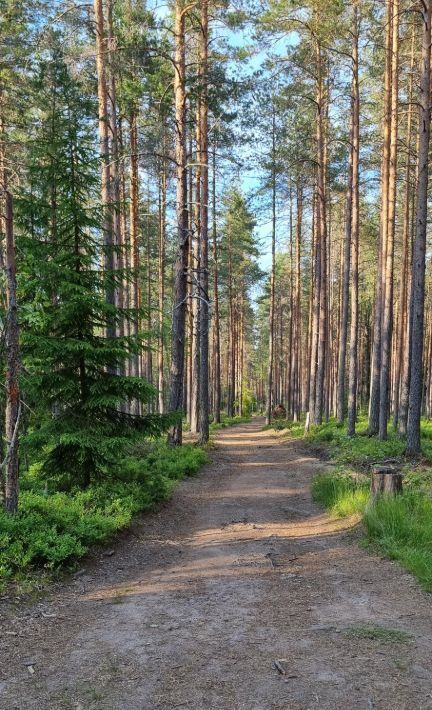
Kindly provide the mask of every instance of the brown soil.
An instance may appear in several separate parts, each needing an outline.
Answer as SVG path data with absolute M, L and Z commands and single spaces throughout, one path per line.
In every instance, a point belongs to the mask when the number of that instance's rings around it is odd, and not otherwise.
M 264 421 L 256 419 L 248 425 L 224 430 L 217 437 L 217 447 L 199 478 L 184 480 L 169 503 L 138 521 L 133 530 L 116 545 L 112 556 L 102 554 L 69 582 L 32 606 L 3 603 L 0 644 L 0 709 L 64 709 L 169 710 L 177 708 L 238 710 L 387 708 L 392 710 L 432 708 L 432 627 L 431 600 L 399 566 L 372 555 L 358 547 L 355 521 L 333 521 L 311 502 L 309 487 L 312 477 L 324 464 L 273 433 L 259 431 Z M 359 632 L 365 624 L 383 628 L 366 639 Z M 394 638 L 394 629 L 410 633 L 409 639 Z

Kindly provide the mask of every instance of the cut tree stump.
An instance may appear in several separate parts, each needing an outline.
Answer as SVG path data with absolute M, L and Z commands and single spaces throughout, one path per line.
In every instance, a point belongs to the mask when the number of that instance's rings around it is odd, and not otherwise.
M 389 466 L 376 466 L 372 469 L 371 486 L 371 492 L 374 497 L 376 497 L 381 494 L 385 494 L 393 496 L 401 492 L 402 492 L 402 474 L 393 467 Z

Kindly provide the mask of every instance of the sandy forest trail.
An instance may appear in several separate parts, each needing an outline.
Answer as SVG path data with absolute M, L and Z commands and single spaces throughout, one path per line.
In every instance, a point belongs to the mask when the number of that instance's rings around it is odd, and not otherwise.
M 260 431 L 264 420 L 254 419 L 250 424 L 221 431 L 211 462 L 197 478 L 188 479 L 179 486 L 172 500 L 154 514 L 143 516 L 115 547 L 114 554 L 90 561 L 72 581 L 32 606 L 15 607 L 3 601 L 0 644 L 0 710 L 61 709 L 171 710 L 175 708 L 241 710 L 386 708 L 394 710 L 432 708 L 432 625 L 431 600 L 399 566 L 370 555 L 357 545 L 346 521 L 332 521 L 310 501 L 310 479 L 323 465 L 293 442 L 283 440 L 273 433 Z M 366 623 L 410 633 L 410 640 L 361 639 L 352 630 Z M 285 674 L 274 667 L 275 659 Z

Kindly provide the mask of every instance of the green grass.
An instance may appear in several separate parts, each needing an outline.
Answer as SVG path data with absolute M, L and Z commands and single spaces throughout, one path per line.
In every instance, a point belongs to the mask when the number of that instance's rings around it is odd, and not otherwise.
M 0 510 L 0 586 L 10 579 L 22 579 L 35 570 L 53 571 L 69 566 L 85 554 L 93 545 L 107 542 L 115 533 L 127 527 L 136 513 L 148 509 L 157 502 L 169 497 L 179 479 L 197 472 L 207 459 L 205 452 L 194 446 L 170 447 L 161 442 L 151 444 L 147 443 L 135 447 L 131 456 L 123 461 L 107 480 L 93 484 L 85 490 L 73 490 L 69 492 L 54 491 L 46 492 L 37 474 L 37 467 L 23 479 L 18 513 L 12 517 Z
M 248 423 L 251 421 L 251 416 L 236 416 L 230 417 L 226 415 L 221 415 L 221 422 L 218 423 L 214 422 L 210 424 L 210 431 L 215 431 L 224 428 L 237 425 Z
M 271 424 L 263 426 L 263 430 L 287 430 L 291 436 L 298 437 L 303 436 L 304 432 L 304 421 L 298 422 L 294 422 L 290 420 L 284 419 L 276 419 L 271 422 Z
M 338 426 L 337 422 L 333 419 L 319 427 L 312 427 L 306 438 L 311 441 L 326 446 L 335 463 L 342 466 L 350 465 L 360 470 L 367 468 L 372 464 L 387 459 L 398 459 L 402 457 L 405 447 L 405 443 L 390 426 L 387 441 L 381 441 L 376 437 L 367 436 L 367 420 L 364 416 L 359 419 L 357 426 L 357 436 L 353 437 L 347 436 L 346 429 Z
M 374 641 L 385 644 L 408 643 L 412 641 L 413 639 L 412 635 L 401 630 L 389 628 L 372 624 L 360 624 L 344 630 L 344 634 L 352 638 Z
M 359 513 L 363 513 L 368 502 L 369 498 L 369 486 L 365 483 L 354 480 L 351 476 L 338 473 L 324 473 L 315 477 L 312 484 L 312 491 L 313 499 L 322 505 L 335 517 L 344 517 Z
M 312 484 L 313 498 L 327 509 L 332 516 L 343 517 L 357 514 L 362 517 L 367 541 L 387 557 L 398 561 L 417 578 L 425 589 L 432 592 L 432 466 L 432 422 L 422 421 L 422 458 L 415 462 L 404 457 L 405 442 L 389 425 L 388 438 L 385 442 L 367 435 L 367 418 L 362 416 L 357 425 L 358 436 L 348 437 L 333 419 L 319 427 L 312 427 L 308 434 L 304 436 L 304 423 L 276 422 L 274 428 L 283 428 L 291 438 L 303 438 L 306 442 L 324 449 L 330 456 L 335 465 L 333 470 L 316 476 Z M 402 494 L 393 498 L 383 496 L 374 502 L 370 501 L 368 475 L 372 465 L 391 460 L 404 472 L 404 490 Z
M 398 561 L 417 578 L 425 589 L 432 592 L 432 499 L 425 493 L 411 490 L 393 498 L 381 498 L 373 505 L 367 507 L 364 516 L 364 521 L 369 541 L 378 545 L 387 557 Z
M 361 514 L 363 520 L 367 542 L 375 547 L 387 557 L 398 561 L 415 576 L 426 590 L 432 591 L 432 497 L 422 490 L 407 489 L 400 495 L 393 497 L 383 496 L 374 501 L 370 500 L 369 481 L 355 480 L 349 475 L 334 471 L 318 475 L 312 483 L 313 498 L 327 509 L 332 516 L 339 517 Z
M 306 435 L 304 431 L 304 421 L 295 423 L 288 420 L 276 421 L 264 429 L 285 430 L 289 438 L 301 438 L 308 442 L 326 450 L 334 463 L 342 470 L 349 468 L 358 471 L 368 471 L 371 465 L 384 461 L 393 460 L 397 463 L 407 464 L 406 473 L 413 469 L 413 462 L 405 460 L 404 453 L 406 445 L 404 440 L 389 424 L 388 431 L 388 437 L 387 441 L 381 441 L 376 437 L 369 436 L 367 432 L 368 421 L 366 415 L 361 415 L 358 420 L 356 429 L 358 434 L 354 437 L 347 436 L 345 427 L 340 427 L 334 418 L 320 426 L 312 426 Z M 421 426 L 422 459 L 424 464 L 432 464 L 432 421 L 423 420 Z M 425 475 L 429 476 L 432 491 L 432 468 L 423 470 L 421 477 L 424 483 Z M 416 471 L 419 465 L 417 461 Z

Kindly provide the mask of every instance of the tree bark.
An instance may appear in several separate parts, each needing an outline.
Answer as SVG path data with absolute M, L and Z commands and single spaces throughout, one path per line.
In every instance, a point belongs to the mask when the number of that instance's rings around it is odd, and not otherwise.
M 351 312 L 350 335 L 348 397 L 347 435 L 352 437 L 355 433 L 357 406 L 358 342 L 359 261 L 359 161 L 360 139 L 360 105 L 359 82 L 359 15 L 358 0 L 353 0 L 353 68 L 352 107 L 353 118 L 352 143 L 352 206 L 351 215 L 352 223 L 351 228 L 352 252 L 351 261 L 352 265 L 351 280 Z
M 21 408 L 19 382 L 20 363 L 19 334 L 16 293 L 16 267 L 15 246 L 13 224 L 13 201 L 11 193 L 2 189 L 4 197 L 5 213 L 5 265 L 7 306 L 6 319 L 6 341 L 5 345 L 6 363 L 6 424 L 5 428 L 6 442 L 6 456 L 0 467 L 5 470 L 5 510 L 9 513 L 14 513 L 18 510 L 19 460 L 19 427 Z
M 94 10 L 96 29 L 96 62 L 98 89 L 98 119 L 99 145 L 101 161 L 101 197 L 103 213 L 103 227 L 105 251 L 105 268 L 108 276 L 114 272 L 114 247 L 115 241 L 112 208 L 111 181 L 109 124 L 108 103 L 107 74 L 106 60 L 107 56 L 107 40 L 105 32 L 103 5 L 103 0 L 94 0 Z M 106 297 L 108 304 L 115 306 L 115 291 L 112 283 L 108 283 L 106 290 Z M 116 333 L 115 322 L 113 318 L 107 329 L 107 338 L 115 337 Z
M 200 348 L 199 439 L 200 444 L 206 444 L 209 438 L 209 299 L 208 256 L 208 205 L 209 197 L 208 174 L 208 97 L 207 92 L 208 70 L 208 0 L 201 0 L 200 47 L 200 69 L 201 87 L 199 107 L 200 137 L 199 155 L 201 184 L 200 197 L 200 227 L 201 247 L 200 254 L 201 258 L 200 271 Z
M 384 292 L 383 273 L 386 263 L 385 257 L 387 240 L 388 216 L 388 199 L 389 177 L 391 112 L 391 82 L 392 60 L 392 0 L 386 0 L 387 11 L 386 16 L 387 25 L 386 40 L 386 59 L 384 79 L 384 109 L 383 132 L 383 154 L 381 174 L 381 204 L 380 233 L 378 249 L 378 263 L 376 283 L 371 372 L 370 398 L 369 405 L 369 433 L 373 435 L 379 432 L 381 365 L 382 343 L 381 335 L 383 319 Z
M 188 225 L 187 192 L 186 135 L 185 55 L 185 8 L 182 0 L 176 0 L 175 11 L 175 45 L 174 78 L 175 113 L 175 140 L 177 251 L 174 269 L 172 336 L 170 394 L 170 411 L 183 412 L 183 387 L 185 343 L 185 326 L 187 283 L 188 251 L 189 234 Z M 178 445 L 182 443 L 182 423 L 180 419 L 170 432 L 169 439 L 172 444 Z
M 195 176 L 195 219 L 194 232 L 192 240 L 192 268 L 190 276 L 192 280 L 192 344 L 191 352 L 192 368 L 191 388 L 189 394 L 191 405 L 190 428 L 192 433 L 197 433 L 199 429 L 199 403 L 200 381 L 200 335 L 201 319 L 200 315 L 201 305 L 200 281 L 201 271 L 201 235 L 200 194 L 201 190 L 200 177 L 200 166 L 197 164 Z M 200 132 L 199 120 L 197 126 L 196 157 L 195 162 L 198 163 Z
M 338 424 L 342 425 L 344 419 L 345 401 L 346 359 L 348 324 L 349 300 L 350 270 L 351 248 L 353 185 L 353 141 L 354 123 L 353 98 L 352 96 L 349 141 L 349 150 L 348 173 L 346 202 L 345 219 L 345 229 L 342 258 L 342 282 L 341 293 L 340 326 L 338 357 L 338 377 L 337 400 L 337 416 Z
M 294 304 L 295 312 L 294 316 L 295 320 L 295 364 L 293 418 L 295 422 L 299 421 L 302 402 L 301 386 L 302 382 L 302 329 L 301 296 L 301 256 L 302 234 L 303 204 L 303 186 L 299 179 L 297 186 L 297 220 L 296 225 L 295 274 L 295 293 Z
M 431 82 L 431 26 L 432 0 L 424 0 L 421 6 L 423 26 L 421 74 L 419 106 L 419 139 L 418 162 L 416 220 L 413 254 L 411 286 L 411 369 L 407 433 L 407 454 L 412 455 L 418 454 L 421 448 L 420 435 L 420 424 L 423 382 L 422 362 L 423 356 L 425 287 L 426 234 L 427 230 L 429 161 Z
M 321 44 L 317 42 L 317 65 L 318 69 L 317 90 L 317 156 L 318 160 L 317 199 L 318 203 L 317 218 L 317 233 L 319 245 L 320 269 L 319 290 L 319 313 L 316 384 L 314 416 L 310 423 L 318 424 L 322 423 L 324 403 L 324 388 L 327 352 L 328 321 L 327 302 L 327 217 L 326 184 L 327 162 L 325 119 L 326 113 L 326 100 L 324 88 Z
M 214 337 L 214 388 L 213 411 L 213 418 L 216 423 L 220 423 L 221 397 L 221 366 L 220 343 L 220 326 L 219 303 L 218 264 L 217 226 L 216 203 L 216 140 L 213 145 L 212 186 L 212 236 L 213 258 L 213 289 L 214 311 L 214 323 L 213 327 Z
M 270 425 L 272 412 L 273 369 L 274 367 L 274 331 L 275 301 L 275 261 L 276 239 L 276 167 L 275 163 L 276 157 L 275 114 L 275 109 L 273 105 L 272 112 L 272 224 L 271 249 L 270 297 L 269 314 L 269 351 L 267 381 L 266 425 Z
M 399 0 L 391 0 L 390 6 L 392 31 L 391 52 L 391 118 L 389 164 L 388 187 L 387 230 L 385 256 L 383 268 L 383 313 L 381 339 L 380 401 L 379 422 L 379 437 L 382 441 L 387 438 L 387 427 L 389 411 L 389 388 L 391 353 L 393 321 L 393 284 L 396 199 L 398 120 L 398 82 L 399 60 Z
M 404 364 L 404 355 L 406 351 L 406 342 L 408 338 L 409 319 L 408 314 L 408 295 L 411 242 L 411 197 L 412 125 L 413 78 L 414 66 L 415 30 L 413 25 L 412 31 L 411 46 L 410 71 L 408 93 L 408 109 L 406 135 L 407 151 L 405 171 L 405 195 L 403 233 L 402 271 L 401 271 L 399 295 L 399 314 L 396 347 L 394 402 L 394 428 L 406 434 L 406 418 L 403 413 L 400 420 L 401 408 L 401 390 L 403 390 Z
M 132 110 L 129 120 L 130 164 L 130 204 L 129 211 L 130 233 L 130 255 L 131 271 L 130 304 L 133 313 L 132 318 L 132 332 L 135 337 L 138 337 L 140 326 L 139 310 L 141 307 L 141 293 L 139 279 L 139 181 L 138 158 L 138 144 L 137 115 L 136 110 Z M 139 377 L 141 373 L 140 362 L 140 356 L 137 354 L 132 356 L 131 367 L 131 372 L 132 376 Z
M 160 180 L 160 203 L 159 208 L 160 212 L 159 221 L 158 277 L 158 299 L 159 321 L 158 367 L 158 409 L 159 413 L 164 413 L 164 335 L 164 311 L 165 289 L 165 252 L 166 230 L 166 210 L 167 188 L 167 169 L 165 151 L 165 135 L 164 133 L 162 162 Z

